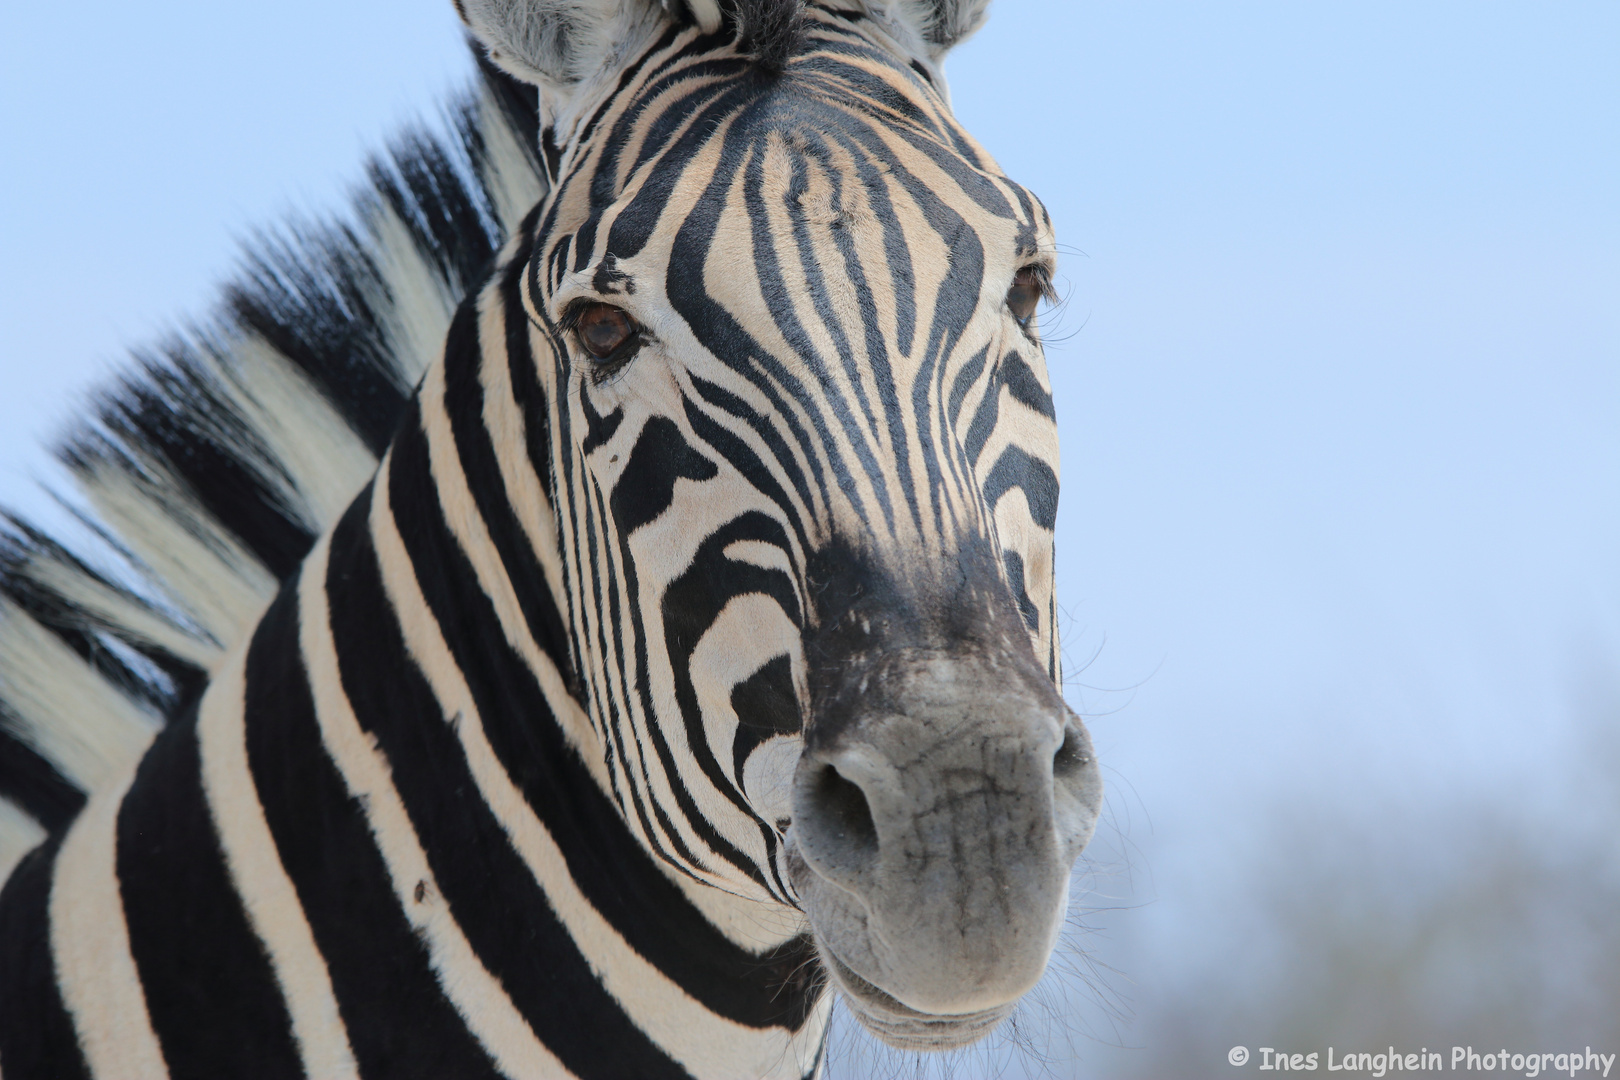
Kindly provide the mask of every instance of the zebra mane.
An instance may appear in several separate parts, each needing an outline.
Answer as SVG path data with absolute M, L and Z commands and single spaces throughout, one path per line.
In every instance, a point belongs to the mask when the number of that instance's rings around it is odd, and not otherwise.
M 441 347 L 453 310 L 546 187 L 535 92 L 481 61 L 479 82 L 447 104 L 447 135 L 412 127 L 366 164 L 366 180 L 346 217 L 323 224 L 294 223 L 258 236 L 211 316 L 134 355 L 131 370 L 95 395 L 91 414 L 70 431 L 58 449 L 88 510 L 74 509 L 92 540 L 74 545 L 17 516 L 0 511 L 0 882 L 44 833 L 65 826 L 93 792 L 133 764 L 157 730 L 196 701 L 212 667 L 250 630 L 278 587 L 373 473 L 418 379 Z
M 758 65 L 768 71 L 779 71 L 802 45 L 805 16 L 803 0 L 727 0 L 722 6 L 729 20 L 735 23 L 740 46 L 755 57 Z

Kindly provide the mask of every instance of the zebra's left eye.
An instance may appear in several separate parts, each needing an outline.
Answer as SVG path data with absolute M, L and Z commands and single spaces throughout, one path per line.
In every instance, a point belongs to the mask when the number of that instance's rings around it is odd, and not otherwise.
M 1028 266 L 1018 271 L 1006 297 L 1007 306 L 1020 326 L 1027 328 L 1036 311 L 1038 303 L 1048 288 L 1044 270 L 1037 266 Z
M 582 307 L 573 321 L 573 327 L 583 349 L 601 364 L 617 364 L 627 359 L 641 341 L 640 327 L 624 310 L 605 303 L 592 303 Z

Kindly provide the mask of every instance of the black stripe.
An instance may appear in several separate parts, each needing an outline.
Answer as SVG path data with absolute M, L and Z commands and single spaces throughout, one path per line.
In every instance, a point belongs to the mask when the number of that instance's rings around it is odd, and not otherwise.
M 666 222 L 666 208 L 688 163 L 712 142 L 714 132 L 725 116 L 757 95 L 757 86 L 745 76 L 737 80 L 735 75 L 746 70 L 746 62 L 720 60 L 700 65 L 720 78 L 714 85 L 667 104 L 670 111 L 694 116 L 690 123 L 664 154 L 660 166 L 651 173 L 626 206 L 617 210 L 609 229 L 606 250 L 621 259 L 635 257 Z M 630 125 L 641 121 L 637 110 L 630 110 L 601 156 L 592 180 L 592 207 L 597 211 L 579 231 L 581 245 L 576 256 L 576 271 L 581 269 L 592 251 L 602 212 L 612 205 L 619 195 L 617 159 L 631 133 Z M 703 77 L 689 68 L 680 72 L 680 78 Z M 638 166 L 658 152 L 644 155 Z
M 676 702 L 685 725 L 688 750 L 716 790 L 725 795 L 741 813 L 757 821 L 767 853 L 765 865 L 774 871 L 777 834 L 759 815 L 711 749 L 705 733 L 705 719 L 691 675 L 691 654 L 731 598 L 747 594 L 767 595 L 802 633 L 805 623 L 792 579 L 782 570 L 731 560 L 725 554 L 727 547 L 739 541 L 757 541 L 788 551 L 787 533 L 777 521 L 762 513 L 749 511 L 722 526 L 703 540 L 686 571 L 668 584 L 661 602 L 664 638 L 674 685 Z M 778 896 L 790 896 L 785 886 L 778 881 Z
M 621 425 L 625 415 L 622 406 L 615 408 L 605 416 L 598 412 L 595 408 L 587 388 L 581 385 L 580 402 L 586 418 L 586 437 L 581 445 L 580 452 L 582 456 L 588 456 L 612 439 Z
M 161 733 L 144 758 L 119 811 L 117 826 L 117 871 L 132 955 L 140 977 L 150 1018 L 174 1080 L 214 1080 L 219 1077 L 278 1078 L 303 1075 L 286 1007 L 269 961 L 247 918 L 227 871 L 201 783 L 196 709 Z
M 648 81 L 639 92 L 642 102 L 651 103 L 660 111 L 650 124 L 635 110 L 630 110 L 626 116 L 641 127 L 634 164 L 624 172 L 629 175 L 651 160 L 667 151 L 669 142 L 681 127 L 728 89 L 727 76 L 735 74 L 747 66 L 747 62 L 730 57 L 704 59 L 684 64 L 654 80 Z M 617 137 L 629 138 L 631 133 L 621 120 L 622 133 Z M 679 97 L 668 92 L 673 88 L 679 88 Z
M 942 398 L 940 422 L 942 431 L 950 435 L 948 458 L 952 475 L 963 489 L 971 491 L 978 486 L 973 464 L 964 448 L 961 427 L 961 415 L 968 394 L 979 381 L 990 361 L 991 344 L 987 343 L 961 365 L 954 376 L 949 394 Z M 995 389 L 997 384 L 993 374 L 988 381 L 987 392 Z M 975 502 L 976 513 L 982 513 Z
M 318 946 L 327 963 L 341 1013 L 362 1075 L 381 1079 L 420 1077 L 428 1080 L 497 1076 L 490 1061 L 442 992 L 423 945 L 404 916 L 359 802 L 349 796 L 341 777 L 323 747 L 298 644 L 297 576 L 284 587 L 256 630 L 246 663 L 247 747 L 251 772 L 284 868 L 294 884 Z M 344 517 L 364 519 L 370 506 L 369 486 Z
M 1041 528 L 1051 531 L 1054 527 L 1059 488 L 1057 476 L 1050 466 L 1016 446 L 1007 446 L 987 477 L 983 489 L 985 504 L 992 512 L 1001 498 L 1014 486 L 1024 491 L 1032 519 Z
M 1004 568 L 1008 579 L 1008 583 L 1026 626 L 1032 633 L 1039 629 L 1039 612 L 1028 594 L 1023 558 L 1017 551 L 1004 550 L 1002 554 Z
M 0 1019 L 0 1073 L 11 1080 L 88 1080 L 88 1069 L 79 1047 L 73 1025 L 60 996 L 49 939 L 49 893 L 62 837 L 56 837 L 35 850 L 18 865 L 0 893 Z
M 1002 381 L 1013 398 L 1048 419 L 1055 419 L 1053 398 L 1040 384 L 1033 370 L 1017 351 L 1013 351 L 1003 357 L 1000 368 Z
M 871 62 L 897 73 L 909 72 L 894 57 L 864 41 L 843 34 L 837 39 L 822 38 L 816 51 L 802 58 L 799 68 L 802 73 L 807 68 L 835 83 L 832 96 L 848 111 L 864 113 L 883 126 L 898 131 L 916 130 L 941 138 L 943 134 L 932 115 L 910 96 L 878 74 L 861 65 L 862 61 Z
M 616 670 L 592 682 L 598 699 L 607 705 L 605 726 L 613 741 L 614 753 L 608 756 L 609 764 L 622 760 L 627 775 L 639 761 L 641 778 L 647 789 L 631 780 L 626 782 L 637 819 L 656 856 L 687 870 L 702 865 L 659 802 L 651 798 L 648 756 L 636 727 L 620 709 L 621 701 L 627 702 L 631 693 L 623 615 L 628 609 L 632 623 L 632 643 L 636 648 L 636 661 L 643 671 L 647 660 L 641 633 L 634 567 L 627 563 L 625 581 L 622 589 L 616 559 L 606 556 L 606 528 L 599 551 L 598 523 L 608 521 L 607 502 L 595 477 L 586 474 L 586 529 L 590 567 L 605 566 L 605 586 L 601 574 L 591 575 L 593 609 L 597 614 L 597 643 L 600 657 L 608 655 L 611 637 Z M 626 731 L 635 739 L 636 756 L 633 762 L 626 749 Z
M 762 193 L 765 188 L 764 161 L 766 147 L 765 132 L 757 132 L 741 187 L 750 223 L 754 273 L 764 282 L 776 286 L 763 288 L 762 295 L 780 334 L 816 384 L 825 386 L 827 365 L 798 316 L 794 300 L 788 293 L 767 208 Z M 887 491 L 885 463 L 880 463 L 871 442 L 836 394 L 827 394 L 825 400 L 867 475 L 877 480 L 872 489 L 887 526 L 892 532 L 895 526 L 895 512 Z M 909 471 L 899 465 L 905 454 L 895 463 L 900 472 L 907 503 L 920 527 Z M 863 519 L 869 516 L 855 484 L 845 486 L 845 494 Z M 830 460 L 841 458 L 823 417 L 822 421 L 824 449 Z M 825 291 L 817 276 L 806 282 L 811 293 Z M 802 393 L 799 398 L 809 412 L 810 396 Z M 671 262 L 670 278 L 677 276 L 677 262 Z M 791 202 L 795 199 L 791 188 L 783 196 Z M 904 438 L 895 445 L 904 447 Z
M 613 803 L 601 792 L 564 736 L 525 664 L 498 632 L 479 633 L 476 628 L 497 626 L 496 616 L 432 495 L 425 440 L 414 426 L 403 432 L 391 458 L 393 509 L 424 595 L 472 694 L 493 749 L 563 853 L 574 881 L 596 909 L 641 954 L 712 1012 L 749 1026 L 801 1028 L 817 998 L 798 976 L 812 956 L 805 937 L 758 956 L 738 947 L 703 918 L 630 832 Z
M 909 502 L 913 489 L 909 449 L 902 418 L 893 405 L 896 400 L 888 349 L 878 328 L 876 307 L 846 229 L 837 224 L 827 230 L 844 257 L 843 275 L 857 298 L 865 342 L 857 355 L 827 297 L 830 291 L 801 205 L 808 192 L 807 161 L 794 161 L 791 182 L 781 198 L 792 225 L 792 246 L 797 252 L 805 286 L 820 321 L 842 363 L 849 388 L 868 426 L 862 431 L 847 400 L 839 411 L 846 435 L 869 474 L 878 478 L 889 465 Z M 750 207 L 761 211 L 754 219 L 756 253 L 763 252 L 774 262 L 777 252 L 764 248 L 768 221 L 757 192 L 763 185 L 763 154 L 755 154 L 745 186 Z M 861 372 L 870 369 L 877 386 L 879 411 L 887 421 L 890 461 L 880 463 L 874 441 L 879 421 L 868 402 Z M 833 214 L 842 214 L 843 179 L 835 169 L 824 167 L 822 179 L 831 187 Z M 815 352 L 795 318 L 793 325 L 799 340 L 784 327 L 784 337 L 807 359 Z M 778 323 L 793 309 L 776 290 L 765 289 Z M 806 137 L 807 157 L 824 158 L 828 153 L 821 139 Z M 761 277 L 778 281 L 775 265 L 762 266 Z M 888 517 L 887 499 L 882 502 Z
M 831 126 L 828 136 L 846 152 L 854 164 L 865 194 L 882 231 L 885 263 L 890 276 L 897 326 L 896 348 L 900 356 L 910 355 L 916 330 L 915 264 L 895 209 L 889 197 L 887 177 L 892 170 L 879 164 L 870 152 L 870 146 Z M 884 374 L 879 385 L 893 386 L 892 375 Z
M 688 377 L 694 389 L 703 400 L 749 426 L 768 449 L 772 458 L 785 472 L 802 505 L 808 509 L 813 507 L 812 492 L 797 459 L 780 431 L 768 416 L 762 414 L 733 393 L 688 371 Z M 749 454 L 741 440 L 719 430 L 702 427 L 708 420 L 700 420 L 700 411 L 688 400 L 685 410 L 699 437 L 714 446 L 762 491 L 769 495 L 773 486 L 756 477 L 764 468 L 756 469 L 746 463 Z M 810 548 L 808 534 L 785 496 L 777 501 L 795 522 L 795 531 L 803 548 Z
M 365 519 L 348 515 L 334 534 L 327 584 L 343 684 L 361 726 L 376 737 L 450 911 L 485 967 L 493 974 L 544 1044 L 576 1075 L 681 1077 L 687 1074 L 634 1025 L 598 981 L 480 793 L 452 725 L 442 713 L 428 683 L 410 657 L 386 594 Z M 496 623 L 443 628 L 474 651 L 489 649 L 502 632 Z M 390 492 L 432 498 L 417 480 L 395 481 Z M 531 678 L 504 689 L 511 695 L 532 698 L 538 693 Z M 396 452 L 390 468 L 396 478 L 411 465 Z M 430 902 L 423 891 L 416 902 Z
M 611 511 L 620 539 L 626 539 L 638 529 L 656 520 L 672 505 L 675 484 L 681 479 L 708 481 L 719 475 L 717 467 L 688 443 L 673 420 L 663 416 L 654 416 L 646 422 L 637 437 L 610 499 Z
M 652 799 L 652 808 L 674 843 L 680 841 L 680 835 L 668 823 L 668 813 L 678 813 L 709 849 L 739 871 L 768 889 L 764 872 L 712 824 L 685 785 L 670 742 L 662 728 L 660 709 L 652 688 L 652 665 L 648 650 L 649 631 L 639 599 L 641 591 L 635 558 L 629 547 L 629 537 L 638 527 L 657 518 L 671 503 L 675 480 L 682 477 L 703 481 L 715 477 L 719 469 L 690 446 L 676 424 L 667 417 L 656 416 L 645 423 L 610 499 L 619 563 L 622 568 L 630 627 L 629 642 L 636 656 L 635 690 L 643 716 L 650 721 L 644 728 L 670 786 L 676 806 L 669 808 Z M 707 869 L 693 859 L 692 865 Z
M 51 833 L 65 828 L 83 807 L 86 797 L 76 786 L 60 774 L 51 763 L 5 728 L 19 728 L 21 724 L 7 723 L 4 711 L 0 708 L 0 795 L 11 800 L 35 818 Z
M 835 447 L 824 418 L 796 373 L 766 349 L 720 304 L 707 293 L 698 274 L 678 272 L 676 267 L 703 267 L 717 234 L 720 214 L 737 167 L 733 150 L 726 154 L 700 200 L 679 227 L 671 247 L 665 292 L 674 308 L 717 358 L 757 386 L 758 391 L 767 398 L 769 410 L 787 429 L 808 462 L 821 499 L 830 502 L 828 482 L 822 470 L 821 451 L 825 452 L 839 490 L 854 491 L 854 480 Z M 809 432 L 784 397 L 784 393 L 794 398 L 807 413 L 815 434 Z
M 983 166 L 967 159 L 972 155 L 961 153 L 967 146 L 956 131 L 947 132 L 937 127 L 917 128 L 885 123 L 880 117 L 878 124 L 928 158 L 933 165 L 956 182 L 958 189 L 981 209 L 1000 219 L 1018 221 L 1018 214 Z M 874 146 L 885 159 L 892 157 L 892 151 Z M 915 174 L 906 168 L 904 174 L 915 179 Z
M 689 398 L 683 397 L 684 412 L 696 436 L 720 455 L 752 486 L 774 504 L 788 519 L 801 551 L 811 546 L 802 518 L 763 460 L 739 437 L 710 417 Z M 693 375 L 693 383 L 702 393 L 706 387 L 727 398 L 731 396 Z M 784 553 L 792 567 L 801 569 L 792 547 L 783 544 Z M 795 462 L 789 457 L 780 464 L 792 475 L 797 474 Z
M 998 420 L 1001 386 L 998 379 L 989 382 L 969 424 L 963 444 L 963 451 L 975 469 Z
M 580 129 L 574 140 L 579 145 L 589 144 L 596 128 L 618 102 L 625 91 L 643 70 L 655 54 L 668 47 L 684 29 L 678 25 L 671 25 L 660 39 L 627 66 L 620 76 L 618 84 L 613 93 L 608 96 Z M 655 74 L 663 70 L 682 56 L 680 52 L 651 69 L 647 74 Z M 612 144 L 618 141 L 610 134 L 602 143 Z
M 985 269 L 983 247 L 973 227 L 931 189 L 908 173 L 907 190 L 922 209 L 926 219 L 950 249 L 948 269 L 935 288 L 933 316 L 920 366 L 912 386 L 912 407 L 920 444 L 927 446 L 932 442 L 929 403 L 937 364 L 942 385 L 946 364 L 978 309 Z M 943 480 L 939 455 L 923 454 L 922 461 L 931 492 L 940 492 Z M 944 499 L 933 499 L 934 527 L 944 533 L 943 515 Z
M 739 722 L 733 740 L 733 769 L 737 784 L 742 785 L 746 760 L 756 748 L 774 737 L 797 735 L 802 729 L 802 716 L 792 679 L 790 657 L 784 654 L 770 660 L 732 690 L 730 701 Z
M 484 421 L 484 395 L 479 373 L 481 365 L 476 301 L 470 298 L 459 310 L 451 326 L 445 348 L 446 405 L 456 435 L 457 451 L 469 475 L 488 477 L 490 482 L 474 487 L 473 494 L 499 558 L 509 574 L 531 635 L 555 660 L 566 685 L 578 685 L 570 655 L 568 634 L 534 549 L 505 492 L 496 451 Z M 526 337 L 512 333 L 512 318 L 523 319 L 518 293 L 523 268 L 518 262 L 505 275 L 499 298 L 505 303 L 519 302 L 516 313 L 507 308 L 507 349 L 521 348 L 521 353 L 509 357 L 509 367 L 533 377 Z M 540 424 L 544 435 L 544 410 L 529 409 L 524 414 L 525 428 Z M 552 520 L 536 523 L 541 530 L 555 527 Z M 544 488 L 550 478 L 542 471 L 540 481 Z M 550 457 L 543 459 L 532 464 L 542 468 Z M 528 436 L 532 448 L 535 435 Z
M 947 423 L 954 428 L 958 422 L 967 395 L 984 370 L 989 352 L 988 344 L 972 357 L 959 371 L 954 381 L 947 403 Z
M 624 791 L 628 789 L 631 805 L 643 834 L 654 847 L 654 853 L 674 864 L 695 864 L 697 859 L 657 806 L 651 804 L 630 775 L 636 764 L 627 752 L 626 731 L 635 736 L 633 726 L 625 723 L 620 709 L 621 695 L 628 698 L 628 673 L 622 621 L 623 602 L 615 561 L 600 558 L 596 523 L 606 520 L 606 504 L 599 487 L 592 479 L 585 499 L 588 511 L 584 516 L 588 560 L 584 567 L 606 566 L 606 582 L 599 573 L 590 575 L 592 593 L 587 602 L 595 614 L 597 655 L 603 657 L 610 654 L 609 638 L 613 642 L 616 672 L 595 671 L 596 678 L 591 679 L 592 700 L 597 703 L 597 724 L 611 740 L 612 750 L 606 756 L 620 806 L 624 809 Z M 634 738 L 643 781 L 647 781 L 646 756 L 638 735 Z M 661 837 L 668 835 L 676 856 L 670 859 Z M 620 782 L 619 762 L 623 763 L 624 780 Z
M 843 272 L 858 303 L 861 327 L 864 331 L 864 350 L 858 364 L 843 336 L 824 289 L 819 284 L 822 279 L 814 247 L 803 214 L 793 214 L 795 238 L 801 248 L 801 258 L 807 278 L 818 283 L 811 291 L 824 324 L 838 335 L 840 352 L 845 361 L 846 375 L 869 424 L 875 431 L 879 424 L 868 403 L 860 369 L 870 369 L 877 384 L 880 408 L 894 401 L 893 371 L 888 346 L 884 339 L 872 291 L 849 229 L 842 226 L 840 219 L 845 212 L 845 177 L 836 169 L 826 167 L 824 178 L 831 188 L 835 226 L 827 230 L 842 259 Z M 883 199 L 882 185 L 871 174 L 863 155 L 851 154 L 856 164 L 858 188 L 875 202 Z M 912 305 L 911 290 L 896 289 L 895 308 L 903 345 L 897 343 L 901 356 L 909 349 L 908 310 Z M 893 410 L 889 410 L 891 438 L 900 468 L 909 472 L 904 438 L 895 439 Z M 883 231 L 892 232 L 892 216 L 879 211 L 877 216 L 891 218 Z M 819 139 L 814 144 L 822 153 L 826 153 Z

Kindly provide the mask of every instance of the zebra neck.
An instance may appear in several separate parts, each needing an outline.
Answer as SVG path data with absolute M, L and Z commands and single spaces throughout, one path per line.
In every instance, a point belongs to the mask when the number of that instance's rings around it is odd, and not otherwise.
M 268 748 L 260 761 L 284 773 L 255 777 L 259 785 L 295 785 L 316 760 L 336 767 L 343 793 L 291 844 L 323 848 L 318 865 L 373 868 L 362 888 L 347 880 L 315 904 L 338 953 L 357 927 L 391 925 L 405 954 L 427 951 L 424 972 L 487 1047 L 502 1036 L 476 1030 L 511 1012 L 505 1032 L 533 1031 L 539 1046 L 579 1075 L 635 1075 L 804 1073 L 820 1040 L 826 1013 L 808 939 L 801 936 L 749 950 L 709 920 L 630 832 L 593 770 L 588 726 L 581 727 L 551 623 L 556 607 L 549 592 L 522 601 L 484 498 L 469 488 L 460 434 L 441 405 L 450 398 L 441 369 L 430 373 L 376 479 L 311 555 L 298 584 L 268 614 L 260 638 L 296 636 L 310 696 L 309 743 L 302 752 L 270 747 L 288 729 L 278 675 L 255 676 L 250 654 L 246 687 L 248 742 Z M 332 815 L 365 821 L 366 830 L 331 828 Z M 521 1058 L 533 1051 L 519 1038 L 509 1051 Z M 325 952 L 319 914 L 310 919 Z

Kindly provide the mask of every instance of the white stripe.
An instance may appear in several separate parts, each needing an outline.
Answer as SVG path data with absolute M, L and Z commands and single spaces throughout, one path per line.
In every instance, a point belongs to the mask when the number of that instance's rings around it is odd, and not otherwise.
M 199 637 L 156 609 L 95 578 L 80 568 L 44 552 L 36 552 L 28 558 L 25 571 L 28 577 L 60 595 L 68 603 L 111 625 L 140 639 L 162 647 L 176 656 L 205 669 L 212 667 L 221 657 L 218 645 Z
M 522 145 L 522 136 L 509 122 L 505 111 L 485 86 L 479 97 L 479 126 L 486 148 L 483 179 L 504 235 L 512 239 L 523 218 L 546 194 L 547 184 L 535 168 Z
M 380 272 L 384 291 L 369 298 L 386 332 L 400 384 L 406 387 L 415 385 L 424 370 L 441 355 L 452 316 L 462 297 L 459 290 L 453 291 L 435 266 L 423 255 L 409 227 L 385 200 L 367 222 L 370 235 L 370 254 Z
M 263 448 L 242 447 L 238 450 L 256 469 L 262 482 L 281 497 L 312 533 L 322 533 L 341 515 L 376 469 L 376 459 L 327 398 L 293 362 L 259 336 L 246 335 L 229 343 L 219 354 L 205 353 L 219 384 Z
M 482 352 L 479 375 L 484 394 L 483 420 L 493 446 L 505 495 L 540 565 L 553 597 L 562 597 L 564 574 L 558 545 L 554 509 L 528 452 L 527 420 L 516 402 L 510 379 L 510 360 L 506 347 L 507 308 L 500 292 L 491 288 L 479 301 L 479 335 Z M 442 396 L 431 400 L 433 415 L 428 422 L 441 437 L 451 434 L 444 427 Z M 555 665 L 547 655 L 540 667 L 555 670 Z
M 50 938 L 58 984 L 91 1075 L 106 1080 L 155 1080 L 169 1075 L 157 1037 L 151 1026 L 138 971 L 131 952 L 116 870 L 116 827 L 119 808 L 134 776 L 133 765 L 113 786 L 93 797 L 68 833 L 58 853 L 49 900 Z
M 472 497 L 454 449 L 454 435 L 444 408 L 443 365 L 437 365 L 425 376 L 419 395 L 423 430 L 428 439 L 431 475 L 449 528 L 471 564 L 480 585 L 494 608 L 506 639 L 533 672 L 568 741 L 584 761 L 601 790 L 612 794 L 600 743 L 587 716 L 570 694 L 553 658 L 538 646 L 529 632 L 526 619 L 485 524 Z M 515 508 L 521 517 L 525 511 L 548 513 L 544 527 L 552 520 L 543 492 L 530 491 L 525 498 L 540 500 L 524 506 L 526 485 L 519 480 L 513 485 L 520 498 Z M 521 437 L 521 427 L 496 430 L 504 438 Z M 387 495 L 379 481 L 374 499 L 387 505 Z M 491 393 L 510 393 L 500 382 L 490 385 Z M 536 552 L 545 567 L 546 547 L 542 544 Z M 512 463 L 502 462 L 503 474 L 517 469 Z M 552 569 L 546 568 L 548 584 L 554 579 Z M 493 410 L 486 405 L 486 417 Z
M 687 4 L 699 26 L 707 34 L 711 34 L 719 29 L 722 19 L 721 11 L 716 0 L 687 0 Z
M 460 716 L 453 726 L 479 791 L 546 894 L 548 902 L 599 979 L 638 1027 L 696 1076 L 730 1080 L 740 1077 L 800 1077 L 810 1067 L 823 1027 L 812 1021 L 794 1038 L 782 1029 L 758 1029 L 736 1024 L 709 1011 L 635 951 L 590 902 L 572 878 L 560 848 L 511 779 L 489 743 L 471 693 L 420 590 L 409 557 L 392 516 L 386 483 L 380 479 L 374 490 L 371 529 L 387 593 L 397 613 L 409 653 L 428 680 L 446 717 Z M 781 914 L 761 906 L 762 939 L 780 933 Z M 423 388 L 422 400 L 431 398 L 431 386 Z
M 282 864 L 260 802 L 247 759 L 244 712 L 245 646 L 228 662 L 212 682 L 200 706 L 198 733 L 204 791 L 231 877 L 254 930 L 266 950 L 290 1014 L 293 1031 L 305 1071 L 311 1078 L 338 1080 L 358 1077 L 358 1071 L 339 1011 L 330 975 L 291 881 Z
M 130 549 L 150 572 L 150 576 L 208 635 L 224 649 L 246 636 L 277 591 L 278 581 L 192 494 L 190 486 L 152 455 L 130 450 L 137 474 L 104 458 L 95 458 L 75 470 L 76 481 L 95 510 L 121 544 Z
M 399 906 L 427 948 L 431 964 L 446 995 L 501 1070 L 509 1076 L 536 1080 L 572 1076 L 537 1037 L 471 946 L 442 895 L 398 791 L 391 782 L 389 763 L 374 739 L 362 730 L 343 691 L 324 587 L 330 539 L 324 537 L 306 561 L 299 584 L 300 642 L 310 679 L 323 744 L 342 775 L 349 793 L 364 807 L 370 829 L 388 869 Z M 386 458 L 375 488 L 386 491 L 389 469 Z
M 0 694 L 20 724 L 14 733 L 84 791 L 94 791 L 122 776 L 141 756 L 162 723 L 103 678 L 61 640 L 21 609 L 0 599 Z

